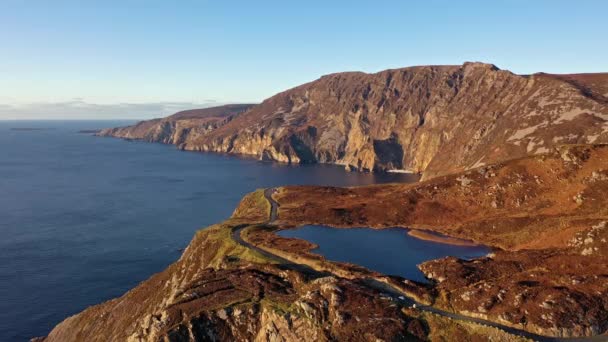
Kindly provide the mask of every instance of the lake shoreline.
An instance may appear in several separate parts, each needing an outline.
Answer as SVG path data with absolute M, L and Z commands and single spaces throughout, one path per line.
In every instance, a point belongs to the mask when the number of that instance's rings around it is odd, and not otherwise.
M 425 230 L 409 228 L 407 234 L 418 239 L 428 241 L 444 244 L 458 246 L 468 247 L 481 246 L 473 241 L 443 235 Z

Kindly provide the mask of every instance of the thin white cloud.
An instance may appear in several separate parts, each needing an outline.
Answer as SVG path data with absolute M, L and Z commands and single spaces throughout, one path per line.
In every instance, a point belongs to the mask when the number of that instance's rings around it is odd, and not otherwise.
M 182 102 L 127 103 L 109 104 L 101 104 L 89 103 L 79 98 L 68 101 L 47 103 L 41 102 L 22 104 L 0 104 L 0 120 L 21 120 L 64 119 L 145 119 L 166 116 L 182 110 L 215 106 L 221 104 L 213 100 L 208 100 L 202 103 Z

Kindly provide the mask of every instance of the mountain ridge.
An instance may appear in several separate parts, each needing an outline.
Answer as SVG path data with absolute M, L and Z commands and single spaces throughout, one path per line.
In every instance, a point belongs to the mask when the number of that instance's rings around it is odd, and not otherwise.
M 249 155 L 259 159 L 291 163 L 328 163 L 342 165 L 351 170 L 366 171 L 404 170 L 422 173 L 425 178 L 466 170 L 478 166 L 545 152 L 559 144 L 608 142 L 608 73 L 555 75 L 543 73 L 521 76 L 487 63 L 467 62 L 462 65 L 420 66 L 386 70 L 371 74 L 359 72 L 334 73 L 279 93 L 242 112 L 231 115 L 229 119 L 187 134 L 170 131 L 155 135 L 138 134 L 135 127 L 104 131 L 99 135 L 133 138 L 172 143 L 185 150 L 214 152 Z

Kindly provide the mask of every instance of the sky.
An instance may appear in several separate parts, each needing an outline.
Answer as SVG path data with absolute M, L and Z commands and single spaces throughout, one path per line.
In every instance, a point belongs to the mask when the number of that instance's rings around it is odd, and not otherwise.
M 121 0 L 88 1 L 45 0 L 0 0 L 0 119 L 140 119 L 163 116 L 181 109 L 210 106 L 227 103 L 259 102 L 281 91 L 315 79 L 325 74 L 344 71 L 375 72 L 390 68 L 435 64 L 460 64 L 466 61 L 484 61 L 520 74 L 539 72 L 570 73 L 608 71 L 608 1 L 600 0 L 563 1 L 559 0 L 431 1 L 361 1 L 353 0 L 263 1 L 206 0 L 192 1 Z

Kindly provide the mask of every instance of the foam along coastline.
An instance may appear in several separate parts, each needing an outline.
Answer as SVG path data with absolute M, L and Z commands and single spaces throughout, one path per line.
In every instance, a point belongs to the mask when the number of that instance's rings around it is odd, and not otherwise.
M 415 174 L 415 172 L 411 170 L 401 169 L 390 169 L 392 170 L 388 170 L 385 172 L 392 173 L 396 173 L 411 174 Z
M 480 246 L 480 245 L 472 241 L 452 237 L 429 231 L 420 229 L 414 229 L 410 228 L 408 231 L 408 235 L 416 238 L 422 240 L 451 245 L 458 246 L 471 247 Z

